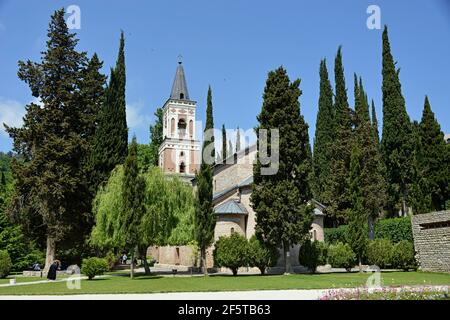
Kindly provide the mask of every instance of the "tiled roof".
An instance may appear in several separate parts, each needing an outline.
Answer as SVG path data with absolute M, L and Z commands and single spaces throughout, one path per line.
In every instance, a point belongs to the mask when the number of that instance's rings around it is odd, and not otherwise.
M 219 205 L 214 208 L 214 213 L 217 214 L 240 214 L 247 215 L 248 213 L 246 209 L 239 201 L 231 199 Z

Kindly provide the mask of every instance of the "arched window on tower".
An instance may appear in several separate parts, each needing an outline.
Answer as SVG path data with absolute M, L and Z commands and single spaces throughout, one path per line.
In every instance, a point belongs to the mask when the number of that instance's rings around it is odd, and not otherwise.
M 181 162 L 179 168 L 179 172 L 181 173 L 185 173 L 186 169 L 185 164 L 184 162 Z
M 180 93 L 180 98 L 181 100 L 184 99 L 184 93 Z
M 185 136 L 186 130 L 187 125 L 185 119 L 181 118 L 178 122 L 178 129 L 179 137 L 181 138 Z

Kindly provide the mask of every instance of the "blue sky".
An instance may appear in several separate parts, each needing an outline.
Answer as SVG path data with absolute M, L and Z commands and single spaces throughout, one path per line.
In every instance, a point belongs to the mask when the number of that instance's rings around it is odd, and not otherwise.
M 224 124 L 231 129 L 238 126 L 246 130 L 253 128 L 262 103 L 262 94 L 268 72 L 283 64 L 292 79 L 300 78 L 303 94 L 300 99 L 302 111 L 310 127 L 310 138 L 314 135 L 319 89 L 319 77 L 318 72 L 320 59 L 327 58 L 329 71 L 332 77 L 334 56 L 339 45 L 343 45 L 343 56 L 350 103 L 353 104 L 353 71 L 362 76 L 368 96 L 375 100 L 378 116 L 381 121 L 381 30 L 369 30 L 366 25 L 368 5 L 375 4 L 381 8 L 381 23 L 389 26 L 391 44 L 394 57 L 401 68 L 400 76 L 408 112 L 412 119 L 420 120 L 425 93 L 429 95 L 430 102 L 443 131 L 450 132 L 450 58 L 450 0 L 366 1 L 362 0 L 322 1 L 264 1 L 198 0 L 144 1 L 97 1 L 72 0 L 68 1 L 42 0 L 38 1 L 0 0 L 0 121 L 19 126 L 25 105 L 32 100 L 28 86 L 17 78 L 17 61 L 30 59 L 37 62 L 45 45 L 46 31 L 50 16 L 54 10 L 74 4 L 81 8 L 81 29 L 77 30 L 80 50 L 86 50 L 91 56 L 95 51 L 104 62 L 104 72 L 108 74 L 116 59 L 120 29 L 124 30 L 126 39 L 127 99 L 128 122 L 131 136 L 135 132 L 140 143 L 147 143 L 149 139 L 148 126 L 154 120 L 153 113 L 169 96 L 179 54 L 182 54 L 191 99 L 198 101 L 198 120 L 204 120 L 207 88 L 212 85 L 215 122 L 217 128 Z M 11 150 L 11 141 L 2 129 L 0 135 L 0 151 Z

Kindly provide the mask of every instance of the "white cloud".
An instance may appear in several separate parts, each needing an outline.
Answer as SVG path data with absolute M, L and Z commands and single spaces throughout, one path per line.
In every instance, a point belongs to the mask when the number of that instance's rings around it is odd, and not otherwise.
M 0 96 L 0 124 L 1 128 L 0 129 L 1 134 L 8 136 L 4 128 L 3 123 L 4 123 L 11 127 L 18 127 L 22 126 L 23 121 L 22 119 L 25 114 L 25 106 L 19 102 L 14 100 L 5 99 Z
M 144 105 L 141 103 L 135 103 L 131 104 L 127 104 L 126 107 L 126 114 L 127 124 L 130 129 L 131 132 L 137 129 L 147 128 L 150 124 L 152 119 L 149 115 L 145 114 L 144 113 Z

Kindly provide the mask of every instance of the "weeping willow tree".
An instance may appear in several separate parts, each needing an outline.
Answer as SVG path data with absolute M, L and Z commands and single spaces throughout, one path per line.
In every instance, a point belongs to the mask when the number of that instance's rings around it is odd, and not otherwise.
M 146 273 L 150 272 L 146 262 L 146 252 L 148 247 L 154 245 L 184 245 L 190 243 L 194 238 L 194 227 L 193 218 L 195 210 L 195 198 L 191 187 L 177 178 L 167 178 L 158 167 L 153 167 L 141 175 L 146 181 L 145 204 L 145 211 L 137 228 L 139 233 L 138 250 L 140 256 L 144 262 Z M 120 233 L 120 217 L 124 209 L 122 198 L 122 182 L 124 171 L 122 165 L 118 165 L 113 171 L 106 185 L 99 190 L 94 201 L 94 212 L 96 223 L 91 235 L 91 245 L 101 249 L 118 251 L 124 249 L 126 245 L 125 240 Z

